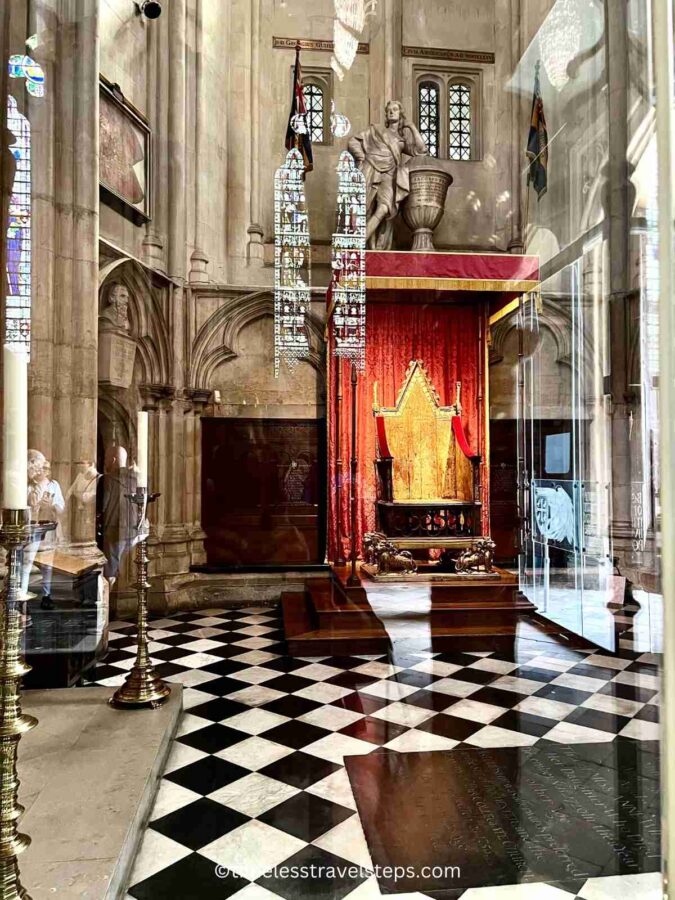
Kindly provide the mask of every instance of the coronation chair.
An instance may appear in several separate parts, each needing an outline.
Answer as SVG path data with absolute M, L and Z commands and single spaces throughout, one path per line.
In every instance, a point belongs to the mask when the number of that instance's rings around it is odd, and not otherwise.
M 375 383 L 373 409 L 376 420 L 377 447 L 376 472 L 377 496 L 377 529 L 400 548 L 428 550 L 434 548 L 448 550 L 470 546 L 480 535 L 481 522 L 480 457 L 470 451 L 462 425 L 460 396 L 461 382 L 457 382 L 456 403 L 444 408 L 421 360 L 415 360 L 410 363 L 395 406 L 391 408 L 379 407 Z

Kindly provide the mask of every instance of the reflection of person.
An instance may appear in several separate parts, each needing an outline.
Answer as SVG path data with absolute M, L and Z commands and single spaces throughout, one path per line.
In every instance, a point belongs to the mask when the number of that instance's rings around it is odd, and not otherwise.
M 75 479 L 68 490 L 66 495 L 66 499 L 75 498 L 77 511 L 81 511 L 95 503 L 97 491 L 97 482 L 100 476 L 96 469 L 95 464 L 91 461 L 85 460 L 78 463 L 78 472 Z
M 393 221 L 402 202 L 409 193 L 409 180 L 408 163 L 411 157 L 428 153 L 427 147 L 417 128 L 405 118 L 400 101 L 389 101 L 385 108 L 385 126 L 371 125 L 363 132 L 349 140 L 348 147 L 365 177 L 367 222 L 366 235 L 370 249 L 390 249 L 393 241 Z
M 28 490 L 27 499 L 32 522 L 47 521 L 57 522 L 57 530 L 46 533 L 41 544 L 38 540 L 29 545 L 25 554 L 22 589 L 27 592 L 30 573 L 38 549 L 48 549 L 54 546 L 61 535 L 60 520 L 65 510 L 65 502 L 59 482 L 51 477 L 51 464 L 40 451 L 29 449 L 28 454 Z M 54 608 L 51 597 L 52 568 L 48 565 L 42 563 L 41 604 L 44 609 Z
M 101 479 L 103 490 L 102 517 L 103 543 L 103 551 L 107 561 L 104 567 L 103 573 L 113 586 L 119 574 L 120 566 L 124 551 L 131 544 L 133 528 L 130 517 L 131 511 L 126 495 L 133 492 L 135 485 L 135 475 L 133 470 L 128 467 L 128 458 L 126 449 L 116 443 L 106 449 L 104 461 L 104 473 Z

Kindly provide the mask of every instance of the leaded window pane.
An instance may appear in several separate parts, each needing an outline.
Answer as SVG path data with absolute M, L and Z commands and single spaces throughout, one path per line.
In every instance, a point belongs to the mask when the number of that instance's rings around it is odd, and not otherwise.
M 459 160 L 469 160 L 471 156 L 471 90 L 467 85 L 459 84 L 450 85 L 448 94 L 449 106 L 449 158 Z
M 303 93 L 305 100 L 307 125 L 310 137 L 311 143 L 322 143 L 324 140 L 324 94 L 322 89 L 318 85 L 312 84 L 303 85 Z
M 419 86 L 419 95 L 418 99 L 419 111 L 419 131 L 428 148 L 429 156 L 438 157 L 439 153 L 439 87 L 433 82 L 422 82 Z

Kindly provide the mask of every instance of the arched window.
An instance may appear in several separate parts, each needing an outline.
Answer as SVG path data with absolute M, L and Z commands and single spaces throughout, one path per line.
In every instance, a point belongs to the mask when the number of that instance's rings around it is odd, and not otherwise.
M 439 95 L 439 85 L 432 81 L 421 81 L 419 85 L 418 103 L 419 113 L 419 131 L 428 148 L 429 154 L 434 157 L 439 157 L 439 129 L 440 118 Z
M 312 143 L 324 143 L 325 112 L 324 93 L 322 88 L 318 85 L 314 83 L 308 83 L 303 86 L 303 94 L 305 99 L 307 124 L 310 137 Z
M 471 143 L 472 139 L 471 130 L 471 88 L 466 84 L 458 82 L 448 84 L 448 155 L 450 159 L 459 160 L 471 160 Z

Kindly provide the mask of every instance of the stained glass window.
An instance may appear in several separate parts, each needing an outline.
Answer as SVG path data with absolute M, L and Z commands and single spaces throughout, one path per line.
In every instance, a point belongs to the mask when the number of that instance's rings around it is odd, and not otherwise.
M 469 160 L 471 156 L 471 90 L 466 84 L 457 83 L 449 85 L 448 93 L 449 107 L 449 134 L 449 158 L 457 160 Z
M 427 146 L 430 156 L 438 157 L 439 153 L 439 86 L 433 82 L 421 82 L 419 86 L 419 131 Z
M 324 143 L 324 92 L 318 85 L 310 83 L 303 86 L 303 94 L 305 99 L 306 109 L 306 119 L 311 141 L 313 143 Z
M 29 121 L 18 111 L 16 99 L 8 95 L 7 124 L 14 140 L 10 148 L 15 160 L 15 169 L 10 201 L 7 234 L 7 281 L 5 343 L 15 350 L 30 351 L 31 281 L 31 135 Z

